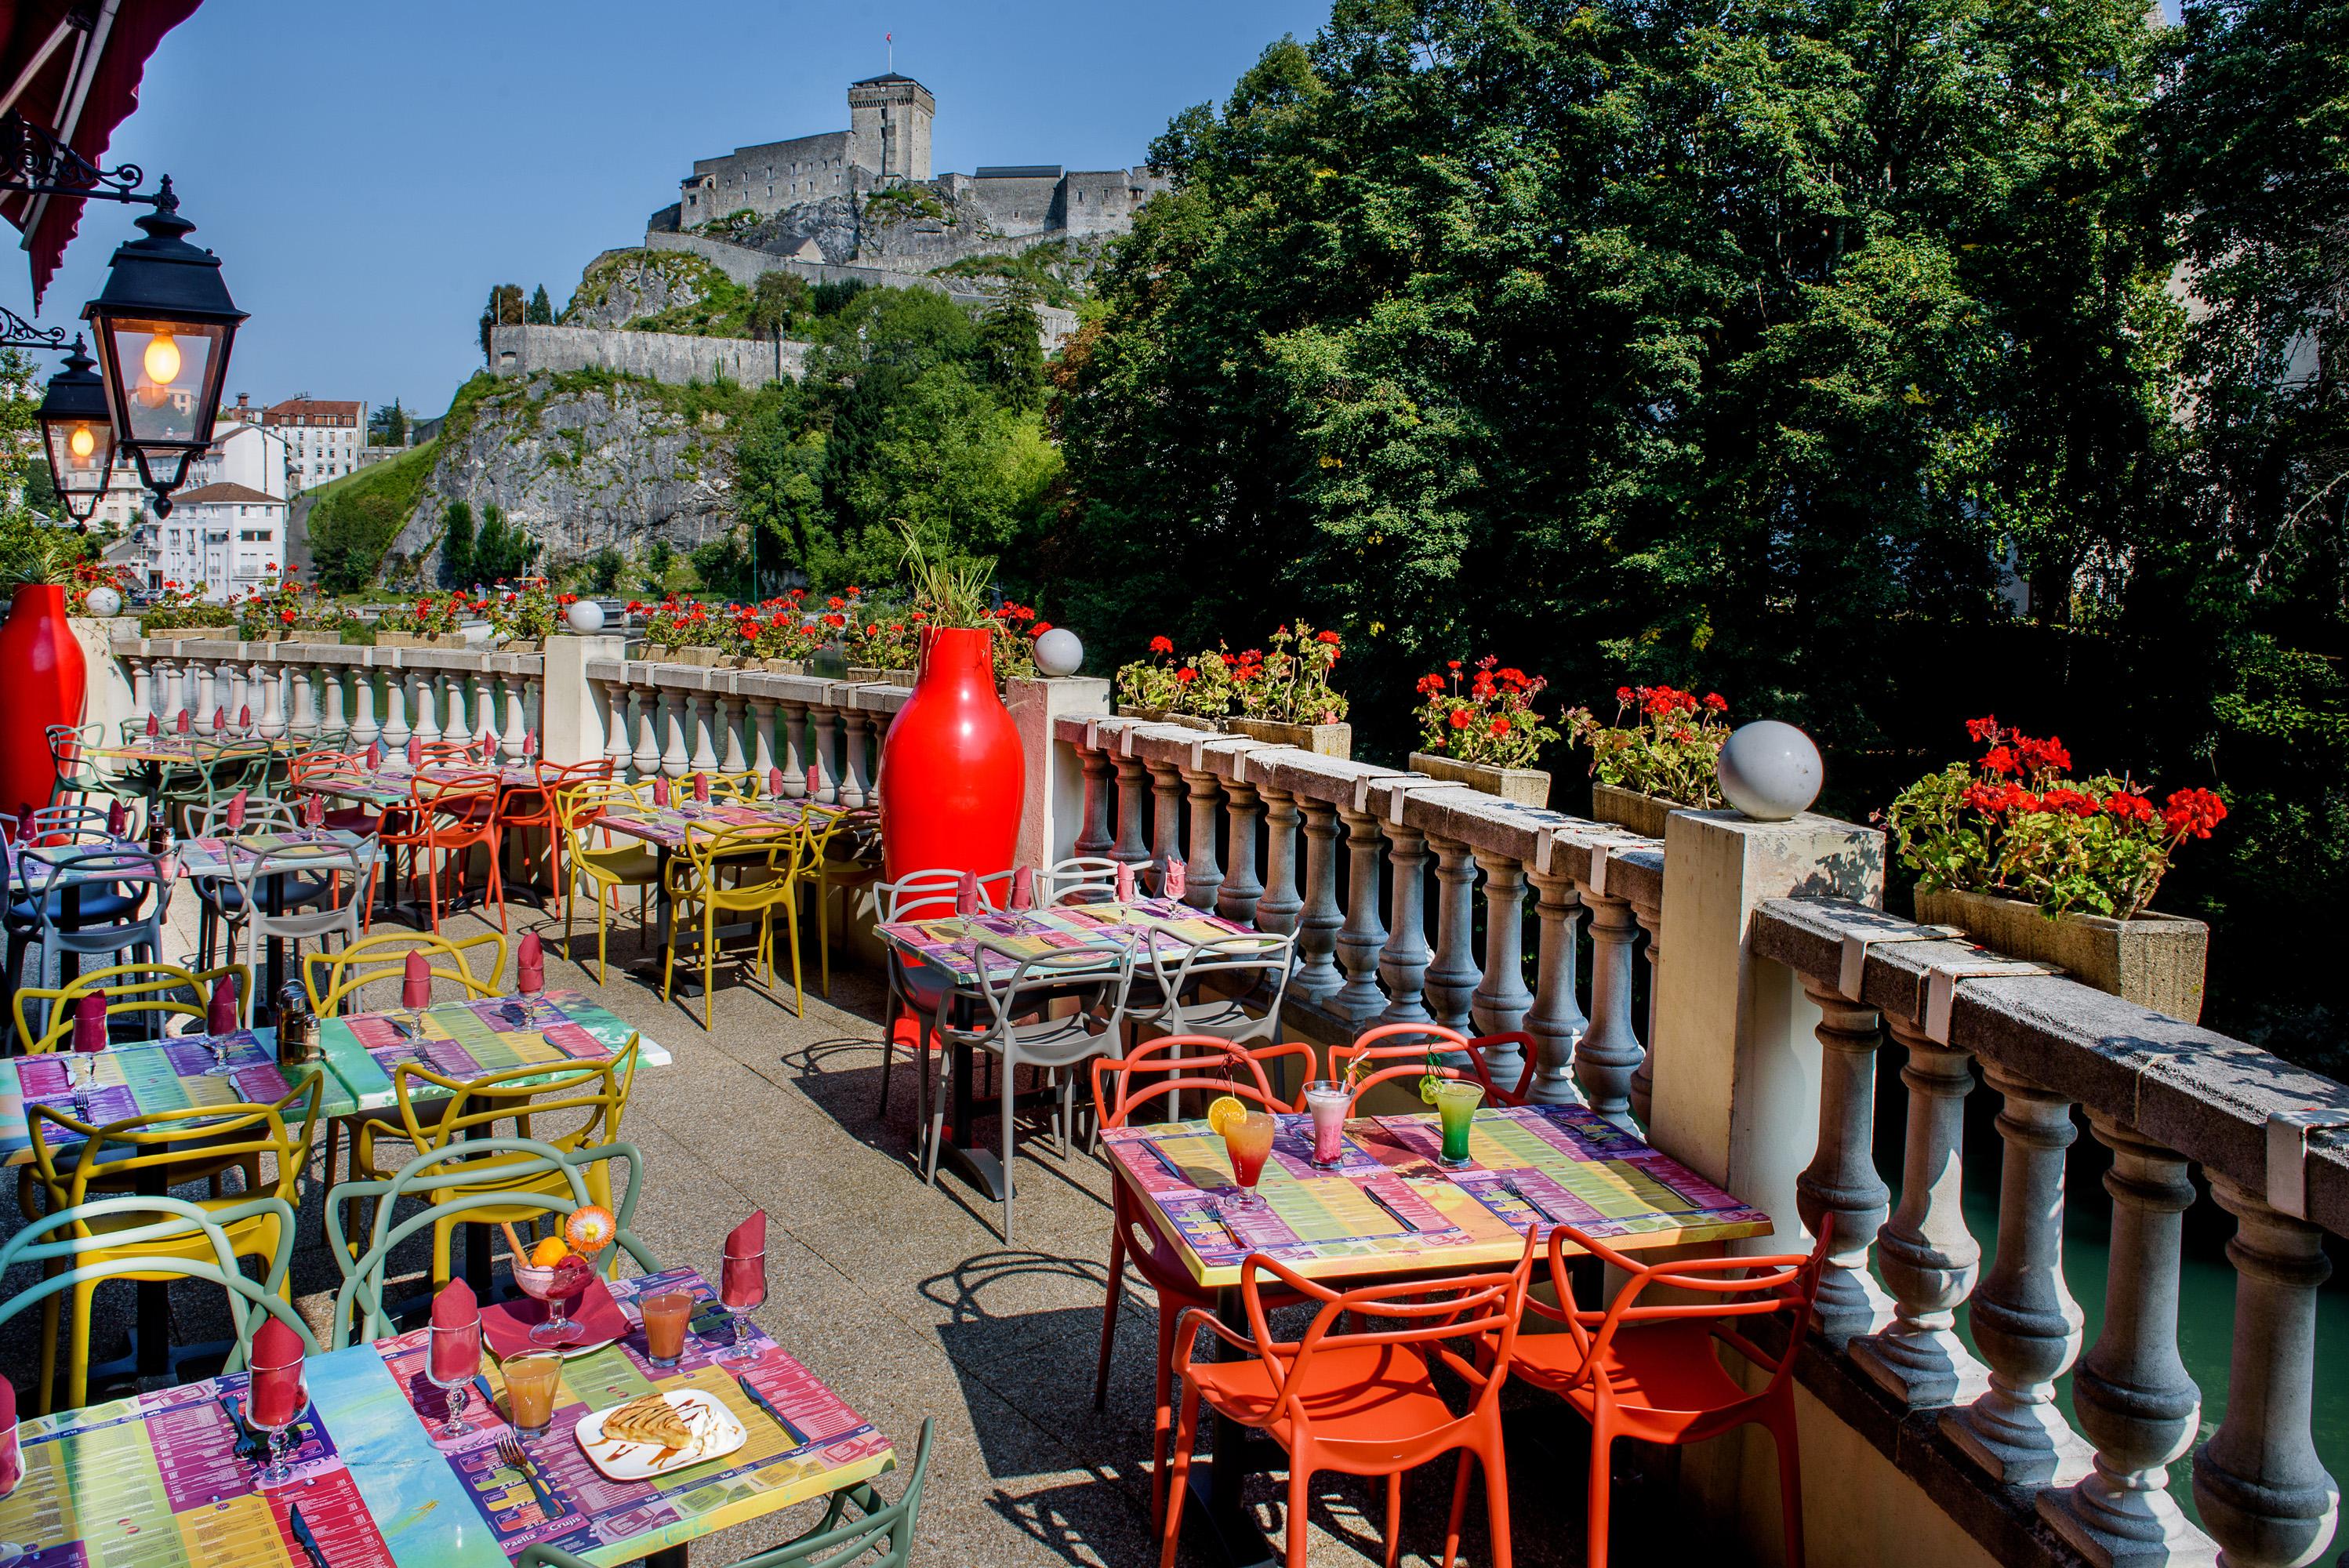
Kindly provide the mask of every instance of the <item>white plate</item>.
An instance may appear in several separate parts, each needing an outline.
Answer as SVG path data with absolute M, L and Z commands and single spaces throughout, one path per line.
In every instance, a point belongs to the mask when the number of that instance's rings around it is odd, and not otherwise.
M 614 1480 L 629 1481 L 647 1480 L 731 1453 L 744 1445 L 748 1434 L 740 1420 L 721 1403 L 699 1390 L 663 1390 L 662 1398 L 680 1411 L 696 1434 L 695 1442 L 683 1449 L 669 1450 L 646 1443 L 604 1439 L 604 1420 L 617 1406 L 592 1413 L 580 1420 L 574 1431 L 585 1453 L 600 1471 Z

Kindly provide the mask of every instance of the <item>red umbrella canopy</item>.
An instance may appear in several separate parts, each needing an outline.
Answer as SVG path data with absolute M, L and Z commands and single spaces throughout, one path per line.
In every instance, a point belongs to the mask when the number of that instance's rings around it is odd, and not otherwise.
M 36 133 L 43 133 L 95 164 L 101 164 L 114 129 L 134 110 L 145 64 L 165 34 L 194 11 L 201 0 L 0 0 L 0 111 L 13 112 Z M 35 311 L 79 223 L 83 197 L 0 191 L 0 216 L 21 232 L 30 256 Z M 14 139 L 11 127 L 0 130 L 0 152 Z

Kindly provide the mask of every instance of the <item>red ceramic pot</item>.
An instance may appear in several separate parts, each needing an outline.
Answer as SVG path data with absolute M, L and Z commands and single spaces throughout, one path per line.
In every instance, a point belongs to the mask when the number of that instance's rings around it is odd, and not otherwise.
M 49 804 L 56 775 L 46 736 L 48 726 L 80 723 L 85 699 L 86 659 L 68 623 L 63 586 L 27 583 L 17 587 L 8 616 L 0 631 L 0 811 L 20 817 Z
M 996 688 L 991 660 L 991 631 L 982 628 L 942 628 L 925 631 L 914 693 L 888 728 L 883 750 L 880 790 L 884 824 L 885 874 L 893 882 L 908 872 L 930 869 L 968 870 L 983 876 L 1009 870 L 1015 851 L 1023 797 L 1024 764 L 1019 733 Z

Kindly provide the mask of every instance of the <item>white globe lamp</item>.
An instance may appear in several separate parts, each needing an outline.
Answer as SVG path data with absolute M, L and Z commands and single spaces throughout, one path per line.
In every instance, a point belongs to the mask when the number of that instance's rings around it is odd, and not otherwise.
M 1053 627 L 1034 639 L 1033 653 L 1039 670 L 1048 677 L 1060 677 L 1074 675 L 1082 665 L 1084 647 L 1075 633 L 1065 627 Z
M 1743 726 L 1731 735 L 1719 754 L 1716 775 L 1723 797 L 1747 818 L 1767 821 L 1788 820 L 1801 813 L 1816 799 L 1823 782 L 1823 767 L 1819 752 L 1810 738 L 1797 727 L 1776 720 L 1761 720 Z
M 87 606 L 88 615 L 103 618 L 115 616 L 121 610 L 121 596 L 114 588 L 102 584 L 92 589 L 88 596 Z
M 580 597 L 567 608 L 566 620 L 572 630 L 580 635 L 589 635 L 600 632 L 605 623 L 605 612 L 600 601 L 590 597 Z

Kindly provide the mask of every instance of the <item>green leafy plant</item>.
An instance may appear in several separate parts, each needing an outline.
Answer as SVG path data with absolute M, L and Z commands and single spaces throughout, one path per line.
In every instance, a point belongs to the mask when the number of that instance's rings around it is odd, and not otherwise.
M 1602 784 L 1639 792 L 1699 810 L 1722 804 L 1716 779 L 1718 755 L 1729 734 L 1726 700 L 1715 692 L 1702 696 L 1667 686 L 1618 687 L 1618 715 L 1612 726 L 1600 722 L 1588 707 L 1578 707 L 1564 715 L 1568 738 L 1592 751 L 1591 774 Z
M 141 636 L 150 636 L 157 633 L 190 628 L 226 626 L 234 624 L 237 616 L 228 604 L 207 600 L 208 585 L 205 582 L 182 583 L 177 580 L 165 580 L 160 596 L 141 614 L 140 624 Z
M 1343 641 L 1335 630 L 1318 630 L 1299 619 L 1293 629 L 1284 625 L 1269 636 L 1270 651 L 1245 650 L 1236 657 L 1234 674 L 1235 694 L 1244 717 L 1276 722 L 1309 725 L 1336 723 L 1346 717 L 1349 699 L 1330 686 L 1330 676 L 1340 655 Z
M 1476 662 L 1475 674 L 1463 686 L 1462 660 L 1449 661 L 1449 676 L 1430 673 L 1416 684 L 1422 700 L 1415 715 L 1422 735 L 1421 750 L 1466 762 L 1501 768 L 1530 768 L 1538 758 L 1542 746 L 1559 738 L 1557 731 L 1543 722 L 1532 704 L 1547 685 L 1546 677 L 1529 676 L 1515 667 L 1495 668 L 1498 657 L 1489 655 Z
M 471 601 L 460 593 L 444 595 L 420 597 L 409 603 L 390 606 L 379 616 L 376 630 L 413 634 L 448 634 L 460 632 L 468 614 L 485 614 L 489 608 L 488 600 Z
M 903 561 L 913 587 L 916 603 L 928 612 L 932 626 L 941 629 L 978 629 L 989 624 L 988 587 L 995 567 L 994 558 L 945 557 L 926 548 L 912 525 L 900 519 L 898 526 L 903 541 Z
M 543 577 L 527 581 L 521 589 L 496 595 L 488 611 L 492 629 L 511 640 L 543 639 L 554 634 L 562 611 L 576 600 L 576 594 L 555 593 L 550 582 Z
M 1957 762 L 1909 786 L 1883 814 L 1901 861 L 1918 873 L 1920 891 L 1969 891 L 2032 902 L 2050 919 L 2068 912 L 2087 911 L 2126 920 L 2147 909 L 2186 839 L 2206 839 L 2229 812 L 2217 793 L 2195 787 L 2172 792 L 2158 810 L 2146 788 L 2112 774 L 2074 780 L 2071 756 L 2059 738 L 2031 738 L 1986 717 L 1968 722 L 1969 734 L 1988 749 L 1974 764 Z
M 1174 645 L 1164 634 L 1152 637 L 1149 646 L 1151 657 L 1128 663 L 1117 671 L 1113 681 L 1119 703 L 1131 707 L 1162 713 L 1171 710 L 1178 692 L 1177 668 L 1172 658 Z

